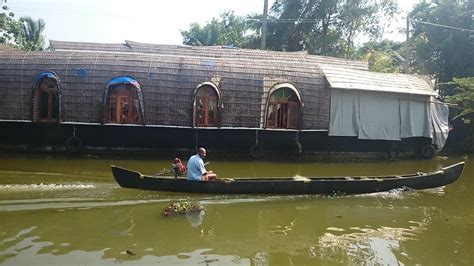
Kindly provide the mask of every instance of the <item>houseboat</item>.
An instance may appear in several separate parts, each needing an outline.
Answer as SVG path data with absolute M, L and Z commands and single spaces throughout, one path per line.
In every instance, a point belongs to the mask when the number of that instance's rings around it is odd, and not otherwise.
M 429 80 L 416 75 L 373 73 L 369 71 L 367 62 L 312 55 L 302 52 L 281 52 L 243 49 L 221 46 L 205 47 L 147 44 L 129 41 L 117 44 L 67 42 L 51 40 L 48 51 L 27 52 L 0 45 L 0 146 L 4 149 L 12 149 L 79 152 L 88 151 L 164 151 L 189 150 L 202 145 L 214 151 L 245 153 L 255 158 L 268 154 L 285 154 L 296 156 L 308 153 L 319 153 L 329 155 L 344 153 L 355 156 L 372 153 L 395 158 L 402 154 L 432 158 L 444 145 L 448 132 L 448 110 L 446 105 L 436 100 L 437 94 Z

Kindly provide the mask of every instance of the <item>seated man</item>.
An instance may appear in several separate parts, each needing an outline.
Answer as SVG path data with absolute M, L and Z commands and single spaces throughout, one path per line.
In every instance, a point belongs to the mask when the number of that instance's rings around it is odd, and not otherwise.
M 205 169 L 203 160 L 206 156 L 206 152 L 205 148 L 201 147 L 200 147 L 197 154 L 194 155 L 189 158 L 187 166 L 187 179 L 189 180 L 204 181 L 213 181 L 217 179 L 217 175 L 212 172 L 213 171 L 208 171 Z

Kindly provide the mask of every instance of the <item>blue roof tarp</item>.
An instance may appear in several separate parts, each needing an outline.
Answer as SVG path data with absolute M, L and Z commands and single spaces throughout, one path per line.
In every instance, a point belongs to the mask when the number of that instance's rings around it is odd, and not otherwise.
M 108 82 L 106 87 L 107 89 L 111 87 L 112 86 L 119 84 L 130 84 L 138 89 L 140 89 L 140 85 L 137 80 L 132 77 L 128 76 L 119 76 L 114 78 Z
M 43 71 L 37 76 L 33 84 L 33 89 L 36 89 L 39 84 L 44 78 L 48 78 L 55 79 L 59 86 L 59 79 L 56 73 L 55 73 L 51 71 Z

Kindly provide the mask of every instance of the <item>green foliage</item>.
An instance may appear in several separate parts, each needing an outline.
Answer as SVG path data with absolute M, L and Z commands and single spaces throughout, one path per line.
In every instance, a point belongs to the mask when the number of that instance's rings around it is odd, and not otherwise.
M 0 15 L 0 43 L 8 44 L 21 49 L 33 51 L 36 50 L 42 50 L 44 45 L 44 37 L 41 35 L 45 28 L 45 22 L 41 19 L 36 20 L 36 21 L 29 17 L 23 17 L 18 20 L 16 20 L 12 12 L 7 13 L 8 7 L 3 4 L 7 2 L 2 0 L 1 4 L 3 12 Z
M 403 59 L 397 56 L 401 53 L 401 44 L 399 43 L 388 40 L 384 40 L 380 42 L 370 42 L 366 43 L 361 47 L 357 51 L 354 57 L 363 60 L 368 61 L 369 65 L 369 68 L 371 71 L 387 73 L 399 73 L 402 68 L 404 63 Z
M 22 25 L 22 29 L 24 38 L 23 39 L 23 43 L 21 43 L 22 48 L 24 49 L 33 51 L 38 50 L 42 50 L 44 45 L 44 37 L 41 35 L 45 28 L 45 23 L 42 19 L 34 20 L 30 17 L 23 17 L 19 19 Z
M 6 10 L 0 14 L 0 43 L 5 44 L 9 44 L 14 46 L 19 47 L 24 37 L 23 34 L 21 22 L 17 21 L 14 17 L 14 13 L 6 13 L 7 9 L 3 9 Z
M 474 112 L 474 77 L 469 77 L 467 78 L 454 78 L 450 85 L 453 85 L 453 95 L 445 97 L 445 100 L 450 103 L 456 104 L 464 109 L 463 113 Z
M 203 27 L 197 23 L 192 23 L 188 30 L 181 31 L 183 38 L 183 44 L 200 46 L 223 45 L 242 47 L 248 42 L 248 38 L 246 38 L 246 32 L 247 30 L 246 23 L 243 17 L 236 16 L 233 11 L 228 11 L 220 14 L 219 18 L 214 18 Z
M 281 0 L 275 2 L 271 9 L 271 13 L 276 19 L 276 23 L 271 23 L 269 29 L 270 48 L 274 50 L 280 50 L 293 51 L 305 49 L 312 54 L 317 54 L 350 58 L 354 57 L 355 49 L 354 41 L 359 35 L 364 35 L 372 39 L 380 38 L 382 31 L 381 21 L 388 22 L 397 10 L 396 0 L 335 0 L 331 1 L 319 0 Z
M 450 81 L 455 77 L 469 77 L 474 76 L 474 39 L 469 35 L 474 35 L 472 32 L 422 23 L 423 22 L 431 23 L 464 29 L 473 29 L 474 21 L 471 17 L 474 9 L 474 1 L 452 0 L 441 0 L 431 3 L 425 0 L 417 4 L 411 13 L 411 19 L 413 27 L 412 35 L 413 57 L 412 65 L 417 72 L 435 77 L 439 83 L 445 83 Z M 443 94 L 451 94 L 447 92 Z
M 320 0 L 278 0 L 271 7 L 267 25 L 267 50 L 294 51 L 306 50 L 312 54 L 317 54 L 352 58 L 356 51 L 354 43 L 355 38 L 362 34 L 374 39 L 380 37 L 382 31 L 381 20 L 388 21 L 397 10 L 396 0 L 334 0 L 330 1 Z M 181 32 L 184 44 L 195 45 L 232 45 L 249 48 L 255 48 L 259 47 L 261 27 L 261 15 L 249 15 L 245 17 L 235 16 L 233 12 L 224 12 L 218 19 L 214 18 L 203 27 L 196 23 L 191 24 L 189 29 Z

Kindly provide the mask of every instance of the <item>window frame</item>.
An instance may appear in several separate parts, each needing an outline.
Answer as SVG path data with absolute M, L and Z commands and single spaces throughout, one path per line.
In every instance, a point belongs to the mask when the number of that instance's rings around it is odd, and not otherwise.
M 274 129 L 289 129 L 300 130 L 302 122 L 302 107 L 303 105 L 298 90 L 290 84 L 279 84 L 279 86 L 276 86 L 270 91 L 266 106 L 265 113 L 265 128 Z M 282 90 L 287 90 L 295 95 L 289 95 L 289 97 L 283 98 L 271 99 L 275 94 Z M 288 99 L 292 96 L 296 97 L 297 100 L 291 101 Z M 292 125 L 294 121 L 296 121 L 296 125 Z M 296 114 L 293 114 L 294 110 L 296 110 Z M 273 109 L 272 111 L 269 109 Z
M 60 115 L 60 105 L 59 90 L 60 92 L 58 81 L 57 79 L 46 76 L 42 76 L 39 80 L 35 89 L 36 93 L 35 99 L 36 107 L 36 121 L 44 123 L 55 123 L 59 121 Z M 46 93 L 48 98 L 46 104 L 43 103 L 43 94 Z M 46 117 L 41 115 L 46 111 Z M 55 107 L 54 105 L 58 105 Z M 46 110 L 42 109 L 45 108 Z
M 107 111 L 105 119 L 105 123 L 126 124 L 142 124 L 141 117 L 139 108 L 139 103 L 137 103 L 138 106 L 134 103 L 139 100 L 137 93 L 131 88 L 110 88 L 108 92 L 107 98 L 106 109 Z M 125 109 L 122 103 L 126 104 Z M 114 104 L 111 104 L 112 99 Z M 113 114 L 111 113 L 113 108 Z M 124 112 L 126 113 L 124 117 Z
M 140 84 L 134 77 L 127 75 L 120 75 L 113 78 L 106 84 L 102 100 L 102 124 L 112 124 L 145 125 L 145 113 L 143 103 L 143 96 Z M 122 103 L 127 103 L 125 109 L 122 104 Z M 125 101 L 121 101 L 121 99 L 128 99 Z M 123 119 L 124 111 L 125 113 L 125 119 Z M 111 113 L 113 108 L 113 115 Z
M 220 127 L 221 103 L 220 98 L 220 93 L 217 87 L 213 83 L 209 82 L 205 82 L 197 86 L 195 90 L 194 96 L 193 119 L 193 126 L 199 128 L 216 127 Z M 214 117 L 211 122 L 210 111 L 213 111 L 211 107 L 214 102 L 215 112 Z M 199 119 L 198 115 L 204 111 L 203 118 Z M 203 103 L 203 108 L 200 108 L 200 103 L 202 99 Z M 204 95 L 200 95 L 200 93 L 205 93 Z

